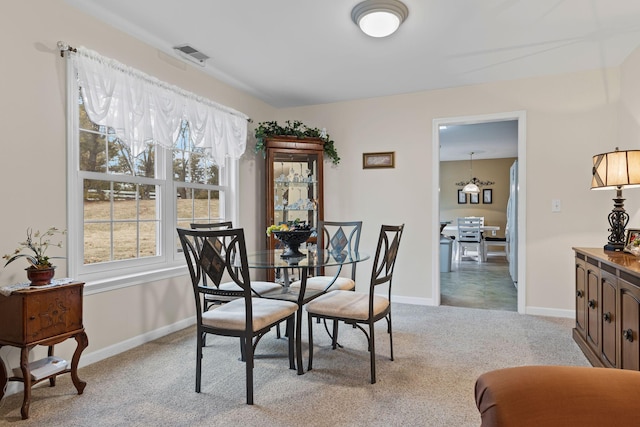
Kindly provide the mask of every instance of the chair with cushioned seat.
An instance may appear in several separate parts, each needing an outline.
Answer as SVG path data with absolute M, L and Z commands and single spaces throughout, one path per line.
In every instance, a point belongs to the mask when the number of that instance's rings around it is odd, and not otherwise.
M 375 352 L 375 342 L 374 323 L 383 318 L 387 320 L 387 330 L 390 342 L 390 359 L 393 360 L 393 347 L 391 313 L 391 286 L 395 263 L 404 225 L 396 226 L 382 225 L 376 250 L 368 293 L 363 293 L 345 290 L 335 290 L 322 295 L 308 303 L 305 307 L 308 314 L 308 325 L 309 355 L 308 370 L 312 370 L 313 354 L 313 318 L 336 321 L 341 321 L 353 325 L 363 331 L 367 338 L 370 355 L 371 383 L 376 383 Z M 387 297 L 376 294 L 377 286 L 386 285 L 387 289 Z M 332 338 L 332 349 L 336 348 L 336 334 Z M 367 331 L 361 325 L 368 325 Z
M 207 311 L 213 306 L 223 304 L 235 298 L 236 297 L 223 295 L 203 294 L 203 310 Z M 190 228 L 200 230 L 220 230 L 233 228 L 232 221 L 219 221 L 221 222 L 201 223 L 190 223 Z M 258 296 L 270 291 L 278 290 L 283 287 L 279 284 L 274 282 L 260 281 L 252 281 L 251 284 L 252 291 Z M 220 284 L 219 288 L 223 290 L 236 291 L 242 290 L 233 281 Z M 206 346 L 206 333 L 202 335 L 203 346 Z M 280 338 L 280 330 L 278 325 L 277 333 L 277 337 Z M 206 276 L 202 278 L 206 287 Z M 196 241 L 196 245 L 200 242 Z
M 243 349 L 244 362 L 246 366 L 246 404 L 253 404 L 253 384 L 254 350 L 260 339 L 264 335 L 273 327 L 283 321 L 287 323 L 289 367 L 294 370 L 294 348 L 293 333 L 294 317 L 299 305 L 293 302 L 255 297 L 251 285 L 243 229 L 206 230 L 177 228 L 177 230 L 189 271 L 196 302 L 197 336 L 202 337 L 204 333 L 240 338 Z M 215 309 L 206 311 L 202 310 L 202 295 L 214 295 L 218 297 L 230 297 L 229 301 Z M 201 392 L 201 377 L 203 353 L 203 341 L 197 338 L 196 367 L 196 392 Z M 229 276 L 239 290 L 226 290 L 220 288 L 224 276 Z M 209 284 L 205 285 L 205 277 L 209 279 Z M 215 352 L 208 355 L 215 359 Z
M 332 221 L 321 221 L 318 222 L 317 233 L 317 248 L 334 253 L 353 252 L 357 252 L 359 248 L 359 244 L 362 227 L 362 221 L 350 221 L 346 222 Z M 354 290 L 356 285 L 356 263 L 350 266 L 350 277 L 339 276 L 341 270 L 337 271 L 334 275 L 321 275 L 307 278 L 306 288 L 316 290 Z M 296 281 L 291 284 L 292 287 L 299 287 L 302 282 Z

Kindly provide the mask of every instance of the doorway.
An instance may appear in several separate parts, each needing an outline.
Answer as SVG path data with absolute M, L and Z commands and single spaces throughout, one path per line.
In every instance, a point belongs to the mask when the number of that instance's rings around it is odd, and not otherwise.
M 437 255 L 433 257 L 434 261 L 432 266 L 433 298 L 435 306 L 443 303 L 441 298 L 440 255 L 440 211 L 441 143 L 440 128 L 448 126 L 458 127 L 466 125 L 490 124 L 500 122 L 513 121 L 517 122 L 517 149 L 518 169 L 516 174 L 518 179 L 517 194 L 517 223 L 515 235 L 517 236 L 517 257 L 514 263 L 517 267 L 517 271 L 514 275 L 517 279 L 517 309 L 518 313 L 524 313 L 526 305 L 525 301 L 526 289 L 525 276 L 525 249 L 526 245 L 524 204 L 525 198 L 525 172 L 526 168 L 525 145 L 526 114 L 522 111 L 515 112 L 463 117 L 456 117 L 437 119 L 433 119 L 433 155 L 432 160 L 433 180 L 438 183 L 438 190 L 433 197 L 434 215 L 438 220 L 434 228 L 435 232 L 433 242 L 433 249 Z M 504 272 L 508 270 L 508 264 L 500 266 L 498 262 L 484 265 L 469 265 L 474 271 L 468 271 L 463 274 L 478 274 L 479 270 L 492 265 L 497 268 L 492 274 L 496 277 L 498 270 Z M 479 146 L 476 150 L 482 150 Z M 505 276 L 509 277 L 508 271 Z

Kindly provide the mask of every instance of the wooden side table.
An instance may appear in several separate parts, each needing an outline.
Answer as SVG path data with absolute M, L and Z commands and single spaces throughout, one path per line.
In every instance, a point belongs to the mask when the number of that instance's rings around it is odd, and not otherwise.
M 83 290 L 84 282 L 74 282 L 55 286 L 31 287 L 15 291 L 8 296 L 0 296 L 0 346 L 13 346 L 21 349 L 20 366 L 22 377 L 13 375 L 9 377 L 4 363 L 0 357 L 0 400 L 4 394 L 4 388 L 8 381 L 24 382 L 24 396 L 21 411 L 22 419 L 28 419 L 32 385 L 48 379 L 51 387 L 55 386 L 56 375 L 70 373 L 78 394 L 82 394 L 86 384 L 76 374 L 81 353 L 88 345 L 88 339 L 84 330 L 82 318 Z M 29 350 L 38 345 L 48 346 L 48 356 L 53 356 L 55 345 L 73 337 L 78 343 L 72 358 L 70 367 L 37 380 L 32 380 L 29 368 Z

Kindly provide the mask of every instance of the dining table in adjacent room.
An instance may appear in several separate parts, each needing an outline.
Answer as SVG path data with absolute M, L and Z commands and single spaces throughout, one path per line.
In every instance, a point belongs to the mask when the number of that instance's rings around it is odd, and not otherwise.
M 338 253 L 334 251 L 320 250 L 314 251 L 302 250 L 303 256 L 293 257 L 282 257 L 284 249 L 266 250 L 250 253 L 246 256 L 249 268 L 262 269 L 279 269 L 284 277 L 283 288 L 260 294 L 260 297 L 295 302 L 298 306 L 295 323 L 295 347 L 297 371 L 298 375 L 303 375 L 301 325 L 303 317 L 302 309 L 305 304 L 326 292 L 326 291 L 338 277 L 343 266 L 358 263 L 369 259 L 370 255 L 359 251 L 355 252 L 345 251 Z M 306 283 L 310 271 L 321 274 L 321 270 L 326 267 L 337 267 L 333 280 L 322 290 L 306 289 Z M 289 269 L 299 269 L 301 282 L 300 287 L 290 287 Z
M 458 227 L 457 225 L 449 224 L 445 224 L 443 228 L 441 222 L 441 233 L 445 235 L 457 235 Z M 500 230 L 500 226 L 482 225 L 484 226 L 480 226 L 480 231 L 482 232 L 493 231 L 498 231 Z

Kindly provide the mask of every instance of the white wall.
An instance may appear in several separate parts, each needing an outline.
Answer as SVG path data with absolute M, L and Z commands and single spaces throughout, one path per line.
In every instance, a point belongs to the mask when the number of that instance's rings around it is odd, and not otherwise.
M 68 6 L 61 0 L 12 1 L 0 16 L 0 34 L 11 43 L 3 54 L 0 110 L 3 126 L 0 197 L 3 201 L 0 253 L 9 253 L 23 237 L 26 227 L 45 228 L 51 225 L 66 227 L 65 175 L 65 64 L 55 47 L 58 40 L 87 47 L 150 74 L 248 114 L 256 123 L 266 120 L 298 119 L 313 127 L 325 127 L 335 141 L 342 161 L 338 168 L 326 163 L 325 180 L 326 219 L 363 219 L 362 249 L 374 249 L 380 224 L 407 224 L 396 267 L 395 296 L 404 300 L 427 303 L 433 298 L 431 280 L 433 218 L 430 202 L 438 184 L 431 181 L 431 124 L 433 119 L 526 110 L 527 116 L 527 278 L 527 311 L 571 315 L 573 308 L 573 246 L 602 246 L 607 238 L 606 216 L 611 209 L 613 193 L 589 191 L 591 155 L 638 142 L 619 142 L 620 136 L 637 136 L 637 95 L 620 104 L 620 69 L 614 69 L 474 86 L 282 110 L 275 109 L 200 72 Z M 84 363 L 187 323 L 193 312 L 192 296 L 185 277 L 86 296 L 83 319 L 90 339 Z M 241 164 L 240 223 L 251 237 L 249 248 L 264 245 L 264 162 L 252 152 L 252 138 Z M 396 169 L 362 170 L 362 152 L 396 151 Z M 639 93 L 637 55 L 622 69 L 626 88 Z M 0 271 L 0 283 L 6 284 L 24 281 L 24 267 L 16 263 Z M 636 223 L 639 203 L 630 189 L 627 205 Z M 18 350 L 3 347 L 0 356 L 15 366 Z M 359 280 L 368 281 L 370 261 L 358 270 Z M 562 199 L 562 213 L 551 213 L 551 199 Z M 65 275 L 65 263 L 61 263 L 57 275 Z M 70 357 L 68 345 L 59 354 Z
M 432 217 L 432 192 L 437 191 L 437 183 L 432 182 L 430 166 L 432 162 L 431 122 L 436 118 L 471 116 L 524 110 L 527 121 L 526 149 L 527 165 L 526 236 L 527 240 L 526 279 L 526 312 L 572 316 L 574 305 L 573 246 L 602 246 L 608 235 L 606 217 L 612 206 L 608 192 L 590 192 L 591 155 L 614 149 L 618 132 L 619 69 L 606 70 L 488 84 L 283 110 L 278 111 L 278 119 L 295 119 L 328 128 L 343 159 L 340 168 L 326 176 L 325 189 L 328 199 L 324 218 L 362 218 L 364 222 L 362 248 L 373 247 L 381 223 L 406 223 L 407 232 L 401 245 L 394 283 L 396 296 L 431 302 L 433 298 L 431 278 L 433 226 L 438 220 Z M 362 170 L 361 152 L 396 151 L 396 169 Z M 551 199 L 562 200 L 562 212 L 551 213 Z
M 85 46 L 163 80 L 243 112 L 257 121 L 271 119 L 275 113 L 273 108 L 202 73 L 199 68 L 174 59 L 70 7 L 62 0 L 7 1 L 0 16 L 0 35 L 10 42 L 1 62 L 0 96 L 0 114 L 3 130 L 0 175 L 0 197 L 3 202 L 0 226 L 0 255 L 12 252 L 20 241 L 24 241 L 27 227 L 45 229 L 53 225 L 67 229 L 66 218 L 66 64 L 55 46 L 60 39 L 74 46 Z M 85 351 L 80 363 L 86 363 L 135 345 L 144 340 L 186 325 L 194 316 L 193 294 L 187 278 L 181 277 L 91 295 L 87 286 L 84 301 L 84 323 L 89 339 L 89 346 Z M 262 173 L 257 174 L 256 159 L 250 147 L 240 164 L 240 225 L 245 227 L 255 246 L 258 236 L 256 221 L 256 194 L 262 190 Z M 24 282 L 26 263 L 16 262 L 0 271 L 0 285 Z M 17 366 L 19 349 L 2 347 L 0 356 L 12 366 Z M 56 353 L 70 360 L 74 346 L 70 342 L 60 346 Z M 56 277 L 66 277 L 66 262 L 59 260 Z

